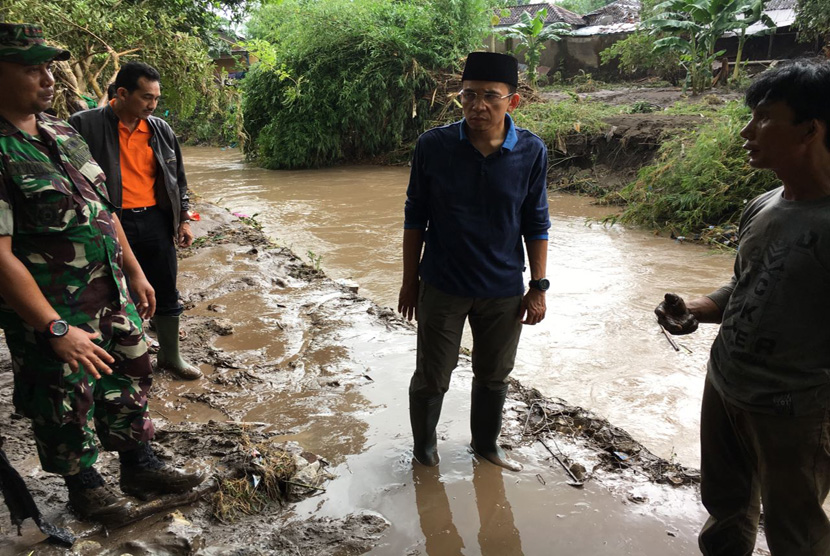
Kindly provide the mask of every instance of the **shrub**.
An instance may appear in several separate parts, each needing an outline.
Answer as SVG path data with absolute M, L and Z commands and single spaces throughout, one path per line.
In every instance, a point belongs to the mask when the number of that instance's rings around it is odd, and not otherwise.
M 232 82 L 227 83 L 222 79 L 223 84 L 216 84 L 212 94 L 199 99 L 193 113 L 185 118 L 173 112 L 168 119 L 183 143 L 188 144 L 219 146 L 245 146 L 247 139 L 243 127 L 242 104 L 242 95 L 240 84 Z
M 749 110 L 736 100 L 718 112 L 718 118 L 686 135 L 676 137 L 664 143 L 655 162 L 641 169 L 637 180 L 616 194 L 627 203 L 627 209 L 616 220 L 658 229 L 669 229 L 678 235 L 690 235 L 710 226 L 718 226 L 737 222 L 745 202 L 765 191 L 772 189 L 780 184 L 771 171 L 754 169 L 749 166 L 746 153 L 742 148 L 743 140 L 738 134 L 749 118 Z
M 387 0 L 333 0 L 325 2 L 286 1 L 280 4 L 267 6 L 254 15 L 249 31 L 259 40 L 261 63 L 246 76 L 244 107 L 246 129 L 251 138 L 247 152 L 266 168 L 315 167 L 377 155 L 391 150 L 424 131 L 434 113 L 450 98 L 438 94 L 442 69 L 455 69 L 466 53 L 480 45 L 489 21 L 485 0 L 414 0 L 406 3 Z
M 628 76 L 653 75 L 665 80 L 676 86 L 683 73 L 678 54 L 669 52 L 658 54 L 654 52 L 654 43 L 657 37 L 644 32 L 636 32 L 614 44 L 600 53 L 602 64 L 608 64 L 616 59 L 621 73 Z
M 607 126 L 602 119 L 619 113 L 619 109 L 599 102 L 587 102 L 581 101 L 577 98 L 571 100 L 520 105 L 514 114 L 517 125 L 530 130 L 537 134 L 548 146 L 550 150 L 566 151 L 564 146 L 566 136 L 577 133 L 594 134 L 606 131 Z

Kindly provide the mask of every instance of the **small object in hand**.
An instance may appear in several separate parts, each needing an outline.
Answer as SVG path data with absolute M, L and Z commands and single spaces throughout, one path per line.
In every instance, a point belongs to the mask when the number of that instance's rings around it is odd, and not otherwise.
M 693 333 L 698 327 L 698 322 L 694 315 L 689 311 L 683 299 L 679 296 L 673 293 L 666 293 L 663 301 L 655 308 L 654 312 L 658 319 L 659 324 L 672 334 L 679 335 Z

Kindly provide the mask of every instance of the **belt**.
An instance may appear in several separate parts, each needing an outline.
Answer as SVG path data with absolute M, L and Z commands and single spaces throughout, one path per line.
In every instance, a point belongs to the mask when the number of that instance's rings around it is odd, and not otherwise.
M 155 208 L 155 204 L 154 206 L 143 207 L 129 208 L 124 208 L 123 211 L 135 213 L 142 213 L 148 210 Z

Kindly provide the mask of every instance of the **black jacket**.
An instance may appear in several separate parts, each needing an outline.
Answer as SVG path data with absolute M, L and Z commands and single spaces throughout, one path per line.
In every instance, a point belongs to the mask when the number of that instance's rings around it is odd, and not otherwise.
M 179 145 L 172 128 L 162 119 L 150 115 L 148 122 L 152 132 L 150 145 L 155 155 L 158 169 L 155 190 L 156 203 L 159 207 L 171 214 L 175 234 L 181 220 L 181 212 L 189 210 L 189 200 L 187 184 L 182 157 Z M 111 201 L 120 211 L 122 204 L 122 182 L 120 166 L 119 120 L 113 109 L 108 105 L 75 113 L 69 119 L 69 123 L 84 137 L 90 148 L 93 157 L 106 174 L 106 185 Z

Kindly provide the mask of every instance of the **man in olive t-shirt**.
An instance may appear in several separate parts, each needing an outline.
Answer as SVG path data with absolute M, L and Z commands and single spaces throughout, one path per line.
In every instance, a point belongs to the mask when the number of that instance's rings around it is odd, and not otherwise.
M 752 118 L 741 132 L 751 167 L 770 169 L 782 180 L 783 186 L 758 196 L 747 205 L 740 222 L 740 245 L 731 282 L 709 295 L 689 302 L 669 293 L 655 311 L 661 324 L 672 334 L 692 333 L 700 322 L 723 323 L 711 350 L 701 412 L 701 499 L 710 515 L 698 538 L 704 555 L 752 555 L 763 502 L 766 538 L 773 555 L 830 555 L 830 523 L 822 505 L 830 490 L 830 345 L 827 322 L 830 311 L 830 109 L 830 62 L 799 61 L 766 72 L 747 89 L 746 103 L 752 110 Z

